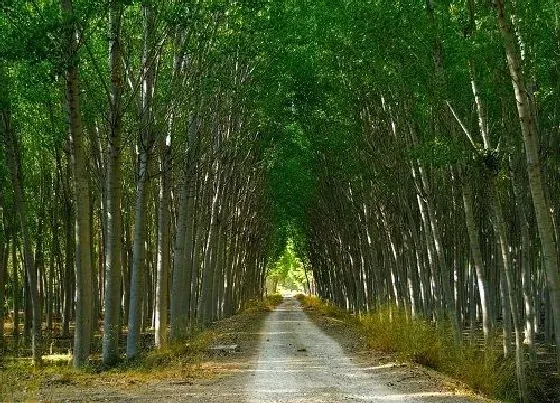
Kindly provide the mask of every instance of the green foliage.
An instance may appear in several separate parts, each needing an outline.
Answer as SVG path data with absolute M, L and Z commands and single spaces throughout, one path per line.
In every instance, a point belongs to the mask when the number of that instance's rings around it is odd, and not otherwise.
M 298 257 L 296 253 L 293 239 L 289 238 L 286 243 L 284 251 L 280 258 L 269 267 L 267 271 L 267 280 L 274 281 L 282 288 L 286 290 L 292 290 L 300 291 L 304 289 L 306 280 L 305 271 L 302 260 Z
M 425 164 L 437 167 L 443 167 L 457 162 L 464 155 L 464 150 L 457 144 L 445 138 L 435 137 L 428 141 L 410 149 L 409 154 L 410 158 L 421 160 Z

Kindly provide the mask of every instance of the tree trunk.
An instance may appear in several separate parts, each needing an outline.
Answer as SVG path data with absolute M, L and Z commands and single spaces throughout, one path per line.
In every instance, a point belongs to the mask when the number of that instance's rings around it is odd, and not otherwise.
M 522 64 L 519 49 L 519 45 L 512 29 L 511 20 L 505 6 L 505 0 L 494 0 L 497 13 L 499 28 L 502 34 L 508 65 L 514 91 L 521 130 L 525 146 L 529 181 L 544 262 L 547 284 L 550 295 L 550 302 L 552 310 L 555 333 L 557 367 L 560 371 L 560 276 L 556 241 L 554 237 L 554 229 L 549 207 L 545 194 L 545 185 L 543 181 L 539 151 L 540 147 L 536 116 L 532 107 L 530 98 L 522 68 Z
M 7 264 L 9 249 L 8 240 L 6 236 L 6 222 L 4 214 L 4 193 L 3 182 L 0 186 L 0 226 L 1 224 L 0 233 L 0 360 L 2 360 L 5 348 L 4 333 L 4 324 L 5 314 L 4 310 L 5 292 L 5 286 L 7 274 Z
M 186 266 L 188 263 L 188 257 L 185 251 L 186 241 L 186 237 L 192 235 L 188 234 L 187 221 L 187 214 L 191 214 L 188 208 L 189 192 L 187 184 L 183 182 L 181 192 L 174 249 L 173 276 L 170 308 L 171 339 L 174 341 L 182 340 L 186 335 L 188 302 L 184 291 L 188 284 L 186 274 Z
M 502 304 L 510 307 L 507 310 L 511 316 L 515 337 L 516 353 L 515 351 L 518 388 L 520 399 L 524 402 L 528 402 L 528 391 L 526 379 L 526 375 L 524 349 L 519 308 L 509 253 L 509 244 L 502 210 L 498 196 L 495 178 L 491 178 L 492 183 L 490 184 L 492 196 L 492 204 L 495 222 L 495 229 L 498 236 L 505 280 L 505 290 L 507 290 L 502 297 Z M 504 329 L 506 328 L 505 322 L 511 320 L 504 314 Z M 509 333 L 505 340 L 509 343 Z
M 13 321 L 13 330 L 14 352 L 17 355 L 19 344 L 19 303 L 19 294 L 20 290 L 19 286 L 18 275 L 17 247 L 17 238 L 14 236 L 12 240 L 12 282 L 13 304 L 13 310 L 14 314 Z
M 537 355 L 535 340 L 534 322 L 535 320 L 535 308 L 532 300 L 533 294 L 531 284 L 531 261 L 529 257 L 531 249 L 529 233 L 529 226 L 525 212 L 525 199 L 519 183 L 520 179 L 516 173 L 516 171 L 510 158 L 510 166 L 512 173 L 512 182 L 515 199 L 516 210 L 519 223 L 520 233 L 520 258 L 519 263 L 523 297 L 525 312 L 525 340 L 524 342 L 527 346 L 530 354 L 529 357 L 532 365 L 536 363 Z
M 146 228 L 149 188 L 149 173 L 154 141 L 152 104 L 155 75 L 154 47 L 155 43 L 155 13 L 152 5 L 144 3 L 142 7 L 144 16 L 144 47 L 142 65 L 142 87 L 140 93 L 140 106 L 139 111 L 141 123 L 140 128 L 139 158 L 138 179 L 136 193 L 135 215 L 133 247 L 133 256 L 131 272 L 130 302 L 128 320 L 127 355 L 129 359 L 135 357 L 138 352 L 138 342 L 142 320 L 146 272 Z
M 220 183 L 218 170 L 219 166 L 216 162 L 216 169 L 213 163 L 210 169 L 214 171 L 209 174 L 208 182 L 213 190 L 210 193 L 211 202 L 209 214 L 210 214 L 204 249 L 204 255 L 200 298 L 198 305 L 198 321 L 202 326 L 206 327 L 210 325 L 212 321 L 212 291 L 214 275 L 214 266 L 212 260 L 212 253 L 216 243 L 214 243 L 216 227 L 216 218 L 218 206 L 219 184 Z
M 74 336 L 73 367 L 78 368 L 85 367 L 88 363 L 91 345 L 92 329 L 92 289 L 91 244 L 90 205 L 88 163 L 85 152 L 79 95 L 78 58 L 78 33 L 75 26 L 72 0 L 61 0 L 61 9 L 65 24 L 66 58 L 67 65 L 66 74 L 66 89 L 69 131 L 71 147 L 74 195 L 76 202 L 76 326 Z
M 176 103 L 173 98 L 170 102 L 167 137 L 161 141 L 160 146 L 161 151 L 160 166 L 162 175 L 160 182 L 158 225 L 156 305 L 155 310 L 155 343 L 159 348 L 167 342 L 167 318 L 169 287 L 169 274 L 171 263 L 171 215 L 172 157 L 172 150 L 171 146 L 176 114 Z M 182 70 L 183 61 L 182 34 L 176 34 L 174 43 L 176 47 L 173 62 L 173 74 L 171 88 L 173 95 L 179 88 L 179 80 Z M 185 256 L 183 252 L 186 228 L 185 223 L 186 206 L 180 209 L 181 221 L 181 228 L 177 228 L 176 235 L 181 243 L 178 250 L 179 254 L 173 257 L 180 262 L 179 270 L 184 270 Z M 171 316 L 175 319 L 176 309 L 182 310 L 184 316 L 186 316 L 185 297 L 178 298 L 183 294 L 180 289 L 174 289 L 177 295 L 170 294 L 170 304 L 173 305 L 175 299 L 179 298 L 181 306 L 171 307 Z M 181 203 L 185 203 L 188 187 L 184 186 L 181 192 Z M 171 320 L 172 332 L 172 338 L 181 337 L 177 329 L 173 329 L 174 320 Z M 186 330 L 186 318 L 180 326 Z M 177 273 L 182 275 L 182 284 L 185 285 L 184 273 Z
M 169 269 L 171 260 L 170 251 L 170 201 L 171 179 L 171 132 L 167 136 L 161 143 L 161 171 L 159 201 L 157 245 L 157 280 L 155 298 L 155 343 L 158 348 L 162 347 L 166 344 L 167 338 L 167 309 Z
M 482 324 L 485 343 L 488 343 L 491 330 L 490 311 L 488 297 L 488 282 L 485 275 L 484 266 L 480 245 L 479 230 L 474 212 L 472 187 L 469 178 L 464 178 L 462 190 L 465 219 L 469 237 L 470 248 L 478 285 L 478 290 L 480 301 L 480 305 L 482 317 Z
M 121 147 L 122 113 L 121 101 L 123 89 L 123 82 L 121 62 L 122 53 L 120 33 L 123 9 L 122 2 L 116 0 L 112 0 L 110 5 L 109 18 L 109 51 L 110 91 L 109 119 L 107 177 L 105 265 L 105 307 L 103 345 L 103 363 L 109 365 L 115 363 L 119 357 L 118 345 L 120 330 L 121 287 L 121 247 L 122 226 L 121 207 Z
M 23 241 L 23 253 L 25 269 L 29 285 L 28 301 L 30 300 L 33 314 L 32 321 L 33 332 L 32 335 L 32 357 L 34 365 L 40 365 L 42 356 L 41 333 L 42 314 L 37 286 L 37 272 L 34 265 L 32 248 L 27 221 L 27 210 L 26 199 L 24 189 L 24 180 L 22 167 L 20 146 L 11 121 L 11 109 L 9 93 L 9 83 L 8 72 L 4 63 L 0 62 L 0 103 L 1 125 L 0 129 L 4 138 L 6 148 L 7 164 L 11 175 L 14 201 L 14 207 L 21 230 Z

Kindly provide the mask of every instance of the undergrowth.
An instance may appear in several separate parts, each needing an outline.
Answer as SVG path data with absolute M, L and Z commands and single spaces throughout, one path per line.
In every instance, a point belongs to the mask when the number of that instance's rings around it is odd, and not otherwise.
M 217 322 L 211 329 L 194 329 L 186 341 L 178 343 L 171 343 L 161 349 L 141 352 L 137 358 L 130 360 L 123 359 L 116 365 L 109 368 L 92 359 L 90 366 L 81 370 L 71 368 L 71 355 L 61 355 L 54 360 L 48 355 L 40 368 L 34 367 L 29 358 L 13 357 L 4 357 L 0 364 L 0 401 L 29 400 L 37 400 L 39 391 L 45 395 L 51 387 L 64 386 L 74 386 L 78 387 L 106 385 L 116 387 L 145 382 L 156 379 L 171 379 L 204 378 L 213 376 L 212 369 L 203 365 L 209 356 L 209 349 L 221 336 L 220 322 Z M 242 312 L 223 321 L 228 323 L 228 331 L 244 329 L 247 325 L 261 318 L 263 313 L 270 311 L 284 299 L 279 295 L 270 295 L 259 301 L 253 300 L 248 302 Z
M 345 310 L 324 302 L 319 297 L 299 295 L 295 297 L 308 309 L 344 322 L 345 325 L 354 327 L 368 349 L 392 353 L 400 360 L 414 362 L 446 374 L 463 382 L 478 393 L 508 401 L 517 401 L 517 389 L 514 359 L 504 359 L 499 341 L 496 337 L 485 350 L 481 350 L 479 346 L 456 342 L 454 339 L 451 326 L 446 324 L 436 326 L 426 320 L 418 319 L 412 320 L 402 311 L 393 306 L 387 306 L 374 313 L 359 316 L 350 314 Z M 531 401 L 543 401 L 541 393 L 543 380 L 531 373 L 529 381 L 533 395 Z

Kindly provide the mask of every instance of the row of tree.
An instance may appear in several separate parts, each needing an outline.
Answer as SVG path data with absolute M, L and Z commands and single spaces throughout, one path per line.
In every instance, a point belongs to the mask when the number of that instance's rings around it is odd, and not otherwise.
M 504 355 L 515 357 L 520 398 L 527 401 L 527 365 L 535 366 L 538 335 L 543 333 L 547 344 L 560 346 L 559 216 L 558 167 L 560 68 L 560 7 L 557 2 L 460 1 L 440 2 L 428 0 L 424 3 L 400 1 L 390 5 L 375 1 L 343 5 L 329 21 L 326 43 L 318 44 L 334 66 L 325 77 L 313 72 L 318 94 L 326 89 L 332 109 L 327 112 L 334 131 L 309 112 L 317 103 L 328 104 L 324 99 L 307 101 L 297 120 L 312 133 L 312 147 L 321 150 L 322 163 L 316 165 L 316 197 L 307 228 L 308 256 L 320 295 L 353 312 L 369 312 L 389 303 L 406 310 L 410 316 L 451 323 L 459 342 L 465 329 L 471 329 L 474 336 L 480 324 L 486 344 L 498 328 L 503 332 Z M 325 26 L 309 24 L 309 30 L 318 38 Z M 318 142 L 327 132 L 328 149 Z M 556 348 L 557 368 L 560 368 L 560 349 Z M 352 47 L 341 49 L 340 43 L 352 43 Z
M 504 0 L 396 1 L 257 0 L 248 2 L 221 0 L 176 1 L 44 2 L 12 0 L 3 5 L 0 29 L 8 34 L 0 44 L 2 55 L 0 98 L 4 152 L 1 201 L 0 282 L 8 272 L 7 305 L 24 311 L 24 335 L 34 334 L 37 361 L 42 318 L 50 329 L 60 313 L 65 335 L 75 318 L 75 366 L 86 364 L 98 318 L 103 317 L 103 360 L 109 364 L 117 359 L 121 324 L 128 324 L 127 355 L 137 355 L 141 329 L 154 324 L 156 345 L 163 345 L 169 318 L 172 340 L 181 339 L 193 324 L 205 324 L 239 309 L 246 300 L 262 295 L 265 273 L 282 254 L 288 238 L 313 274 L 318 293 L 359 314 L 391 302 L 415 316 L 452 324 L 459 342 L 464 329 L 482 333 L 485 344 L 501 329 L 505 354 L 516 358 L 520 395 L 526 400 L 526 371 L 534 363 L 538 337 L 543 334 L 548 346 L 560 345 L 560 303 L 558 255 L 559 190 L 560 6 L 555 0 L 508 1 Z
M 18 349 L 20 314 L 23 310 L 24 340 L 31 343 L 34 363 L 41 363 L 43 336 L 74 337 L 73 366 L 87 366 L 97 332 L 102 329 L 102 358 L 107 366 L 120 359 L 120 336 L 126 324 L 126 357 L 136 357 L 141 347 L 142 331 L 153 327 L 156 347 L 184 339 L 192 327 L 205 326 L 240 309 L 248 300 L 261 297 L 271 235 L 270 205 L 266 196 L 265 165 L 260 163 L 261 150 L 255 134 L 257 121 L 250 85 L 257 60 L 250 46 L 255 25 L 245 21 L 252 9 L 240 4 L 214 1 L 185 2 L 121 1 L 98 2 L 71 0 L 38 2 L 17 0 L 2 4 L 0 31 L 6 33 L 0 47 L 0 100 L 2 145 L 0 199 L 2 214 L 0 248 L 0 337 L 3 342 L 5 307 L 13 320 L 14 349 Z

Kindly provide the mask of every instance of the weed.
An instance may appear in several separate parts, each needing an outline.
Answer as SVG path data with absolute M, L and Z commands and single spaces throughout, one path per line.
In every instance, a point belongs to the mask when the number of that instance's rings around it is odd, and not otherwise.
M 94 363 L 82 370 L 73 370 L 69 355 L 59 354 L 44 357 L 44 365 L 40 368 L 34 368 L 29 358 L 4 358 L 0 367 L 0 401 L 37 400 L 40 392 L 44 398 L 46 393 L 51 393 L 54 387 L 62 386 L 91 387 L 127 387 L 132 384 L 151 382 L 155 379 L 179 379 L 212 377 L 215 371 L 204 363 L 211 345 L 225 335 L 220 332 L 225 323 L 230 333 L 246 328 L 248 323 L 253 323 L 263 317 L 263 312 L 270 311 L 284 299 L 277 295 L 270 295 L 262 301 L 254 301 L 249 304 L 246 310 L 217 324 L 211 329 L 195 329 L 186 341 L 179 343 L 172 343 L 159 350 L 144 350 L 133 360 L 122 360 L 116 365 L 110 368 L 103 366 L 100 362 Z
M 454 340 L 451 325 L 447 323 L 435 325 L 424 319 L 412 319 L 403 311 L 393 306 L 384 306 L 376 312 L 358 317 L 323 301 L 317 297 L 300 295 L 296 297 L 306 309 L 341 320 L 348 326 L 352 326 L 360 335 L 367 348 L 395 354 L 398 359 L 409 361 L 437 370 L 463 382 L 477 392 L 510 401 L 517 400 L 517 390 L 514 359 L 504 359 L 498 339 L 493 340 L 484 351 L 477 346 L 459 343 Z M 540 381 L 533 378 L 533 390 L 538 390 Z
M 274 307 L 278 305 L 283 302 L 283 296 L 279 294 L 273 294 L 269 295 L 266 295 L 264 303 L 271 307 Z

